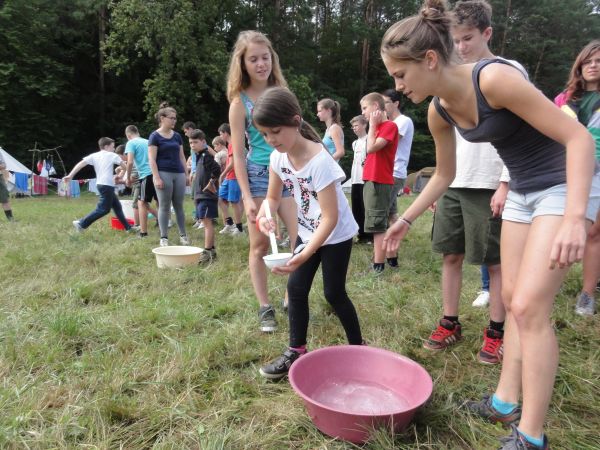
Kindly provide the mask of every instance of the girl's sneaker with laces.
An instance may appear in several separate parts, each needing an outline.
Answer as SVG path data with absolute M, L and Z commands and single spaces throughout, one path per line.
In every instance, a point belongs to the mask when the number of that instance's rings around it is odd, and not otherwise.
M 464 405 L 470 412 L 492 423 L 499 423 L 506 427 L 517 423 L 521 417 L 521 406 L 516 406 L 514 410 L 507 414 L 502 414 L 492 406 L 492 396 L 488 394 L 485 394 L 480 401 L 467 401 Z
M 516 425 L 512 424 L 511 427 L 512 432 L 510 436 L 499 439 L 503 445 L 499 450 L 548 450 L 549 448 L 547 437 L 544 434 L 543 438 L 543 442 L 542 446 L 535 445 L 527 440 L 523 434 L 519 432 Z

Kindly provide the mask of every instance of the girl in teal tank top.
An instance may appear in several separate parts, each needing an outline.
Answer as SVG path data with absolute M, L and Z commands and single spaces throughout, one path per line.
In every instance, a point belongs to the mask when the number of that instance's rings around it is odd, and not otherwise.
M 273 150 L 265 141 L 262 135 L 254 126 L 252 120 L 252 113 L 254 105 L 251 99 L 247 96 L 245 92 L 241 92 L 240 95 L 242 101 L 246 112 L 246 138 L 248 143 L 249 151 L 247 159 L 252 162 L 259 165 L 268 166 L 270 159 L 270 155 Z

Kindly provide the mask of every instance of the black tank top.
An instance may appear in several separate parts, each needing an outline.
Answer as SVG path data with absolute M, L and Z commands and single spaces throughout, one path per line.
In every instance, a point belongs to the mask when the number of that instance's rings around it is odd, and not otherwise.
M 479 61 L 474 67 L 472 73 L 472 78 L 476 95 L 478 114 L 478 125 L 474 128 L 466 129 L 459 127 L 441 105 L 438 97 L 434 97 L 433 101 L 436 109 L 440 116 L 456 128 L 463 138 L 471 142 L 489 142 L 495 147 L 508 170 L 511 178 L 509 185 L 510 189 L 523 194 L 542 190 L 566 182 L 566 152 L 564 146 L 543 134 L 508 109 L 494 109 L 488 104 L 479 87 L 479 72 L 487 65 L 493 63 L 512 64 L 502 59 L 497 58 Z

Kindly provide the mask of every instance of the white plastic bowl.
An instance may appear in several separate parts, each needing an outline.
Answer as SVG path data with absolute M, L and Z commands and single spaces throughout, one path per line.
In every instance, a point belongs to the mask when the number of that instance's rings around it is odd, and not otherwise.
M 271 269 L 277 267 L 283 266 L 293 257 L 292 253 L 279 253 L 275 254 L 271 254 L 263 256 L 263 259 L 267 267 Z
M 204 250 L 202 248 L 191 246 L 168 246 L 164 247 L 159 247 L 152 250 L 156 257 L 156 263 L 159 268 L 163 268 L 167 267 L 172 268 L 180 268 L 191 265 L 198 264 L 201 254 Z

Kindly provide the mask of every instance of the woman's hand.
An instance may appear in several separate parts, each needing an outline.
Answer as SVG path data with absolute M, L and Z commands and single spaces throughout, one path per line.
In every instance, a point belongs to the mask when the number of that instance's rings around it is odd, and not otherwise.
M 161 176 L 154 176 L 153 179 L 154 187 L 158 189 L 164 189 L 164 183 L 160 177 Z
M 395 253 L 398 249 L 401 241 L 408 232 L 409 230 L 409 225 L 405 221 L 401 220 L 397 220 L 386 232 L 383 239 L 383 249 L 390 253 Z
M 568 267 L 577 262 L 583 259 L 586 237 L 587 234 L 585 224 L 585 219 L 574 219 L 565 216 L 554 240 L 551 251 L 550 258 L 550 269 Z

